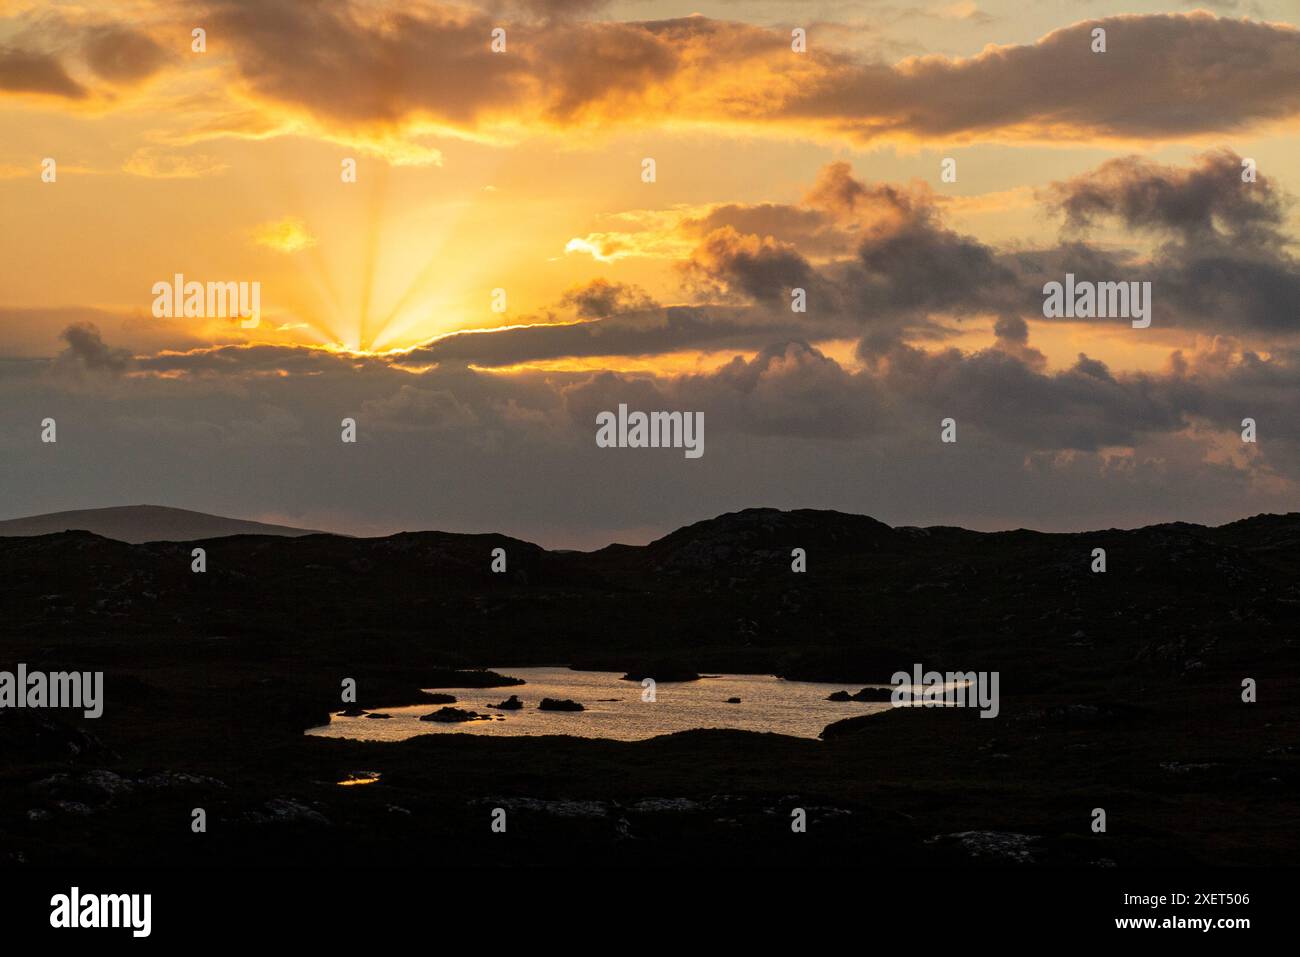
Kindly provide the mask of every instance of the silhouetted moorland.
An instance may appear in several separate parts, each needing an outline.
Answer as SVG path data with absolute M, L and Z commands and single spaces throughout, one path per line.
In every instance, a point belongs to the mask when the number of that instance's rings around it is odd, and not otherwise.
M 693 524 L 644 547 L 612 546 L 593 553 L 551 552 L 505 536 L 408 533 L 382 538 L 236 536 L 188 543 L 127 544 L 80 532 L 0 540 L 0 668 L 105 670 L 105 716 L 91 722 L 74 713 L 0 711 L 0 863 L 419 862 L 436 849 L 484 863 L 680 863 L 680 854 L 718 863 L 822 863 L 890 853 L 890 863 L 1291 863 L 1297 850 L 1297 627 L 1300 623 L 1300 514 L 1260 516 L 1216 528 L 1179 524 L 1073 534 L 889 527 L 869 518 L 831 512 L 754 510 Z M 507 685 L 510 666 L 569 664 L 636 674 L 744 671 L 845 683 L 885 682 L 896 669 L 999 670 L 1002 715 L 983 721 L 973 711 L 909 709 L 832 724 L 820 742 L 743 732 L 698 731 L 629 744 L 564 737 L 520 739 L 435 734 L 388 745 L 303 737 L 339 706 L 340 679 L 356 678 L 361 708 L 429 702 L 419 688 Z M 509 841 L 489 832 L 488 814 L 497 805 L 512 811 Z M 334 782 L 371 769 L 383 772 L 379 784 L 339 788 Z M 790 834 L 789 810 L 808 808 L 809 833 Z M 208 809 L 209 834 L 189 833 L 190 809 Z M 1092 808 L 1107 808 L 1108 833 L 1090 833 Z M 1242 678 L 1258 681 L 1258 703 L 1241 703 Z M 507 573 L 490 572 L 491 549 L 506 549 Z M 791 572 L 791 549 L 807 550 L 807 573 Z M 194 547 L 206 549 L 207 573 L 190 571 Z M 1106 549 L 1107 572 L 1091 572 L 1092 549 Z

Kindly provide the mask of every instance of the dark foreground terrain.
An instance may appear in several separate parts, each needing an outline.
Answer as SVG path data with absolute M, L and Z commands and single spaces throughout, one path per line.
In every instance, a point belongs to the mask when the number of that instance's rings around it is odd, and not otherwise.
M 192 543 L 127 544 L 80 532 L 0 540 L 0 669 L 106 671 L 104 717 L 90 721 L 73 712 L 0 710 L 0 866 L 106 864 L 426 864 L 433 858 L 467 864 L 809 863 L 1074 865 L 1295 864 L 1299 859 L 1300 515 L 1262 516 L 1214 529 L 1179 524 L 1071 535 L 892 528 L 867 518 L 828 512 L 751 510 L 686 527 L 646 547 L 613 546 L 594 553 L 554 553 L 505 537 L 417 533 L 381 538 L 235 536 Z M 491 674 L 468 679 L 456 669 L 560 663 L 644 673 L 750 671 L 845 683 L 886 682 L 895 670 L 999 670 L 1002 713 L 991 721 L 965 709 L 907 709 L 854 719 L 856 703 L 817 741 L 741 732 L 699 731 L 630 744 L 565 737 L 519 739 L 435 734 L 383 745 L 302 736 L 340 707 L 340 681 L 355 678 L 363 709 L 419 703 L 422 689 L 466 685 L 505 686 Z M 379 771 L 379 782 L 342 788 L 336 781 Z M 190 572 L 192 548 L 207 550 L 207 573 Z M 491 549 L 506 549 L 507 573 L 490 572 Z M 807 810 L 808 833 L 791 833 L 792 809 Z M 1092 548 L 1107 550 L 1107 572 L 1090 572 Z M 807 573 L 790 571 L 794 547 L 807 550 Z M 191 833 L 192 809 L 206 810 L 207 833 Z M 1241 702 L 1242 679 L 1257 681 L 1257 703 Z M 491 831 L 492 809 L 507 810 L 507 833 Z M 1091 831 L 1094 808 L 1106 811 L 1106 833 Z

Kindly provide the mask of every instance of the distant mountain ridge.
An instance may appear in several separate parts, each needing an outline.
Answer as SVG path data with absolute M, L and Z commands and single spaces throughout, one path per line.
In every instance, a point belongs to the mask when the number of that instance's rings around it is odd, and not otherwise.
M 1161 523 L 1125 529 L 1113 528 L 1076 532 L 1043 532 L 1025 528 L 980 532 L 956 526 L 891 526 L 868 516 L 831 510 L 752 507 L 689 523 L 643 545 L 610 544 L 591 551 L 540 546 L 499 532 L 461 533 L 415 528 L 389 535 L 363 536 L 374 540 L 415 536 L 443 536 L 452 541 L 502 539 L 527 546 L 531 550 L 558 556 L 586 556 L 619 560 L 637 554 L 640 563 L 662 568 L 713 563 L 725 554 L 762 552 L 795 540 L 804 547 L 847 551 L 920 537 L 993 541 L 1004 537 L 1093 535 L 1115 533 L 1212 533 L 1235 544 L 1265 545 L 1267 541 L 1289 547 L 1300 545 L 1300 512 L 1277 514 L 1264 513 L 1216 526 L 1182 522 Z M 0 538 L 34 537 L 78 530 L 133 545 L 151 542 L 188 542 L 239 535 L 294 537 L 328 534 L 351 540 L 357 536 L 228 517 L 154 504 L 69 510 L 0 521 Z
M 0 521 L 0 537 L 27 537 L 83 530 L 102 537 L 133 544 L 157 541 L 190 541 L 245 534 L 295 537 L 320 533 L 313 530 L 224 517 L 185 509 L 151 505 L 135 505 L 104 508 L 71 510 Z
M 700 672 L 758 672 L 808 680 L 878 682 L 918 662 L 1002 672 L 1025 687 L 1086 688 L 1124 676 L 1140 684 L 1293 667 L 1300 619 L 1300 513 L 1261 515 L 1213 528 L 1179 523 L 1075 533 L 979 532 L 941 526 L 892 528 L 867 517 L 815 510 L 747 509 L 698 522 L 642 546 L 614 545 L 592 552 L 551 551 L 506 535 L 419 531 L 363 539 L 336 535 L 234 534 L 257 523 L 224 524 L 216 538 L 123 543 L 80 530 L 28 537 L 0 536 L 0 601 L 8 634 L 42 649 L 54 634 L 63 641 L 220 639 L 277 646 L 287 659 L 355 668 L 359 649 L 396 675 L 424 668 L 569 663 L 621 672 L 666 661 Z M 207 551 L 204 573 L 192 570 L 191 545 L 197 542 Z M 1098 548 L 1105 551 L 1106 571 L 1093 570 Z

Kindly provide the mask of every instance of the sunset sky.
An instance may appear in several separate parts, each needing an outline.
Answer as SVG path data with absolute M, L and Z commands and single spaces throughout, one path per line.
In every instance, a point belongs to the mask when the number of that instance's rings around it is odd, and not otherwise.
M 1300 506 L 1300 9 L 1295 0 L 854 2 L 497 0 L 481 3 L 249 0 L 0 3 L 0 516 L 146 502 L 362 534 L 417 528 L 500 532 L 568 548 L 646 540 L 683 523 L 748 506 L 841 508 L 897 523 L 1062 530 L 1179 520 L 1215 523 Z M 705 454 L 595 447 L 595 415 L 616 407 L 704 412 Z M 1153 321 L 1044 319 L 1042 286 L 1070 272 L 1085 280 L 1152 282 Z M 235 316 L 155 318 L 152 286 L 179 273 L 188 280 L 261 283 L 261 323 L 246 330 Z M 358 420 L 358 444 L 339 442 L 341 418 Z M 939 443 L 941 418 L 957 419 L 958 443 Z M 58 443 L 40 443 L 40 421 L 56 418 Z M 1240 441 L 1244 417 L 1258 421 L 1259 442 Z M 807 290 L 807 313 L 791 312 L 794 287 Z M 807 52 L 791 50 L 792 29 L 806 30 Z M 1094 28 L 1106 29 L 1106 53 L 1092 52 Z M 491 50 L 495 27 L 506 29 L 506 51 Z M 956 182 L 941 179 L 944 158 L 956 160 Z

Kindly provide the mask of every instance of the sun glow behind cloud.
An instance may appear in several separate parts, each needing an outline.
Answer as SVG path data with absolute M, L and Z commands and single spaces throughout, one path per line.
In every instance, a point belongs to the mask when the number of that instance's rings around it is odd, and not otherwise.
M 925 458 L 889 431 L 914 416 L 926 428 L 956 405 L 1004 444 L 1002 462 L 1025 462 L 1093 489 L 1093 474 L 1158 472 L 1168 460 L 1208 462 L 1229 473 L 1286 475 L 1285 460 L 1225 454 L 1226 421 L 1286 399 L 1298 336 L 1276 307 L 1295 287 L 1296 183 L 1297 35 L 1284 5 L 1263 0 L 1250 19 L 1185 13 L 1181 4 L 1142 0 L 1140 15 L 1098 10 L 1116 42 L 1104 62 L 1084 53 L 1089 30 L 1051 5 L 991 0 L 860 11 L 810 26 L 808 55 L 791 52 L 787 5 L 738 2 L 693 18 L 682 3 L 616 3 L 543 17 L 539 3 L 509 7 L 509 53 L 490 53 L 487 29 L 507 14 L 495 5 L 363 2 L 205 5 L 209 52 L 190 53 L 191 5 L 136 0 L 95 10 L 72 4 L 2 9 L 0 38 L 31 56 L 0 61 L 1 319 L 8 356 L 49 360 L 50 381 L 148 395 L 149 414 L 126 409 L 119 420 L 188 428 L 184 404 L 211 391 L 247 397 L 254 410 L 216 415 L 208 434 L 290 436 L 317 417 L 321 394 L 367 416 L 375 431 L 431 435 L 451 462 L 529 445 L 539 457 L 585 433 L 592 411 L 627 394 L 668 407 L 708 408 L 714 434 L 840 444 L 817 455 Z M 1139 336 L 1125 323 L 1046 321 L 1041 314 L 1041 283 L 1066 271 L 1158 275 L 1157 320 Z M 150 285 L 178 273 L 199 281 L 259 281 L 264 314 L 256 330 L 224 317 L 154 319 L 148 310 Z M 147 53 L 129 64 L 104 56 L 103 35 Z M 1238 163 L 1254 159 L 1264 178 L 1240 189 Z M 58 157 L 58 184 L 40 182 L 37 159 Z M 960 168 L 955 183 L 938 178 L 946 157 Z M 807 292 L 807 313 L 790 309 L 794 288 Z M 653 184 L 640 179 L 645 157 L 658 162 Z M 356 183 L 340 178 L 344 161 L 356 161 Z M 1088 214 L 1070 219 L 1060 197 Z
M 253 230 L 252 241 L 257 245 L 285 253 L 295 253 L 317 245 L 319 240 L 308 231 L 306 224 L 301 220 L 294 217 L 287 217 L 276 222 L 262 224 Z

